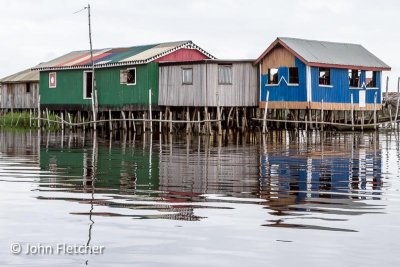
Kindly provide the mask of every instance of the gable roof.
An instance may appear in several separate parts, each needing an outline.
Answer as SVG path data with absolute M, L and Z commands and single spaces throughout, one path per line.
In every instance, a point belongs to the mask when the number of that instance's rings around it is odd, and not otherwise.
M 22 71 L 0 79 L 0 83 L 13 83 L 32 82 L 39 82 L 39 71 L 35 70 L 35 71 L 29 69 Z
M 146 64 L 182 48 L 189 49 L 194 49 L 199 51 L 210 58 L 216 58 L 190 41 L 179 41 L 177 42 L 173 42 L 127 47 L 101 49 L 93 50 L 93 59 L 96 68 L 119 66 L 125 65 Z M 33 68 L 33 70 L 49 70 L 72 69 L 86 69 L 91 67 L 91 59 L 89 50 L 83 51 L 74 51 L 45 63 L 41 63 Z
M 322 41 L 309 40 L 293 38 L 279 37 L 272 43 L 256 61 L 258 63 L 274 48 L 278 45 L 280 45 L 284 47 L 306 64 L 310 66 L 323 67 L 350 68 L 356 68 L 368 70 L 391 70 L 390 66 L 389 66 L 366 49 L 361 45 L 357 44 L 341 43 Z

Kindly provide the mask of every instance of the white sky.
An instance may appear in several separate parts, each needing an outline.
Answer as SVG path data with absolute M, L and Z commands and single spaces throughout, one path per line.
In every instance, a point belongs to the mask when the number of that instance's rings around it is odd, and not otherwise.
M 400 43 L 400 1 L 392 0 L 276 0 L 121 0 L 65 0 L 61 1 L 49 0 L 0 0 L 1 13 L 0 18 L 0 77 L 6 76 L 75 50 L 85 50 L 89 48 L 88 39 L 87 13 L 83 12 L 76 14 L 72 13 L 90 3 L 92 11 L 93 48 L 119 47 L 170 41 L 191 40 L 198 45 L 218 58 L 236 59 L 241 58 L 257 58 L 277 36 L 354 43 L 361 44 L 393 68 L 392 72 L 383 74 L 390 76 L 390 91 L 396 90 L 397 78 L 400 74 L 400 54 L 398 50 Z

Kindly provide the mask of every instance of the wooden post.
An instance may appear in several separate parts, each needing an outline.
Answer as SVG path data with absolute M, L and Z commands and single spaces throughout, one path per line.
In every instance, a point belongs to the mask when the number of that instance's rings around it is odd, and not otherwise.
M 221 111 L 219 106 L 217 106 L 217 112 L 218 128 L 218 135 L 222 135 L 222 128 L 221 115 Z
M 173 133 L 172 120 L 172 112 L 170 108 L 169 111 L 169 133 L 172 134 Z
M 64 130 L 64 112 L 61 112 L 61 129 Z
M 96 118 L 95 103 L 95 95 L 96 94 L 92 93 L 91 102 L 92 106 L 93 120 L 93 129 L 96 130 Z
M 149 92 L 149 114 L 150 126 L 150 130 L 151 134 L 153 132 L 152 121 L 152 109 L 151 102 L 152 90 L 150 87 Z
M 387 76 L 386 83 L 386 93 L 385 102 L 387 102 L 388 96 L 388 88 L 389 80 L 389 76 Z
M 310 107 L 308 110 L 308 116 L 310 124 L 310 129 L 313 130 L 313 125 L 312 120 L 313 122 L 312 117 L 312 112 Z
M 29 128 L 31 128 L 32 122 L 32 111 L 33 110 L 29 109 Z
M 304 113 L 305 126 L 305 130 L 307 133 L 308 129 L 308 122 L 307 109 Z
M 38 115 L 38 128 L 40 128 L 40 94 L 38 97 L 38 113 L 37 111 Z
M 268 131 L 267 126 L 267 120 L 266 122 L 268 109 L 269 95 L 269 91 L 267 91 L 265 107 L 264 108 L 263 120 L 263 124 L 262 133 L 266 133 Z
M 163 132 L 162 131 L 162 119 L 163 115 L 161 110 L 159 113 L 159 120 L 160 118 L 159 125 L 159 133 Z
M 324 102 L 322 98 L 321 103 L 321 119 L 320 117 L 321 121 L 321 129 L 323 132 L 324 128 L 324 111 L 323 106 Z
M 50 128 L 50 118 L 48 108 L 46 108 L 46 114 L 48 127 Z
M 186 127 L 186 134 L 189 134 L 190 132 L 190 111 L 188 106 L 186 109 L 186 118 L 187 122 Z
M 354 107 L 353 94 L 351 94 L 351 119 L 352 127 L 352 131 L 354 131 Z
M 71 118 L 71 116 L 69 112 L 67 113 L 68 117 L 69 125 L 70 130 L 72 128 L 72 124 L 70 123 L 72 123 Z
M 123 130 L 126 131 L 127 130 L 127 126 L 125 112 L 123 111 L 121 111 L 121 113 L 123 120 Z
M 112 113 L 110 109 L 108 110 L 109 116 L 109 131 L 111 132 L 113 130 L 112 123 Z
M 197 110 L 197 115 L 198 125 L 197 123 L 198 128 L 198 132 L 200 135 L 201 131 L 200 115 L 201 116 L 200 110 Z
M 376 109 L 377 96 L 377 92 L 375 92 L 374 97 L 374 115 L 373 113 L 374 119 L 374 127 L 375 131 L 377 128 L 377 124 L 376 126 L 377 122 L 377 118 Z
M 132 121 L 130 120 L 132 112 L 133 111 L 128 111 L 128 118 L 127 116 L 128 120 L 128 128 L 131 129 L 132 125 Z
M 238 130 L 240 127 L 239 118 L 238 109 L 236 106 L 235 110 L 236 114 L 236 124 Z
M 132 121 L 133 131 L 136 132 L 136 127 L 134 119 L 134 115 L 132 112 L 131 117 L 132 115 Z
M 397 89 L 398 97 L 397 101 L 396 110 L 395 121 L 396 123 L 395 127 L 397 124 L 397 131 L 399 128 L 399 122 L 397 122 L 398 118 L 400 97 L 399 95 L 400 89 L 400 76 L 398 79 L 398 85 Z

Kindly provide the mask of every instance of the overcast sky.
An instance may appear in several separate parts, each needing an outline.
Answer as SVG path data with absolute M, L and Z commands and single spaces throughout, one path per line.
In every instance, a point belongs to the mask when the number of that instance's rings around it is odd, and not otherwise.
M 392 72 L 383 74 L 390 76 L 390 87 L 393 91 L 397 85 L 397 78 L 400 74 L 400 53 L 398 49 L 400 42 L 400 1 L 392 0 L 371 1 L 367 0 L 274 0 L 91 0 L 66 0 L 62 1 L 48 0 L 0 0 L 1 13 L 0 18 L 0 77 L 6 76 L 75 50 L 86 50 L 89 46 L 88 39 L 87 12 L 73 13 L 90 3 L 92 12 L 93 46 L 97 48 L 119 47 L 170 41 L 190 40 L 218 58 L 236 59 L 241 58 L 257 58 L 277 36 L 355 43 L 361 44 L 393 68 Z

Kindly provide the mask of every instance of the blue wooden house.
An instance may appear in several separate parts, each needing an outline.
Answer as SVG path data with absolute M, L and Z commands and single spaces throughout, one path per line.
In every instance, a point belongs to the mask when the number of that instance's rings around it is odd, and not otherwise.
M 334 110 L 351 110 L 351 104 L 353 100 L 355 110 L 374 110 L 374 97 L 376 96 L 377 109 L 381 108 L 381 91 L 382 71 L 389 71 L 390 67 L 362 46 L 357 44 L 340 43 L 289 38 L 277 38 L 256 61 L 260 70 L 260 107 L 264 107 L 268 96 L 268 108 L 277 109 L 315 109 Z

